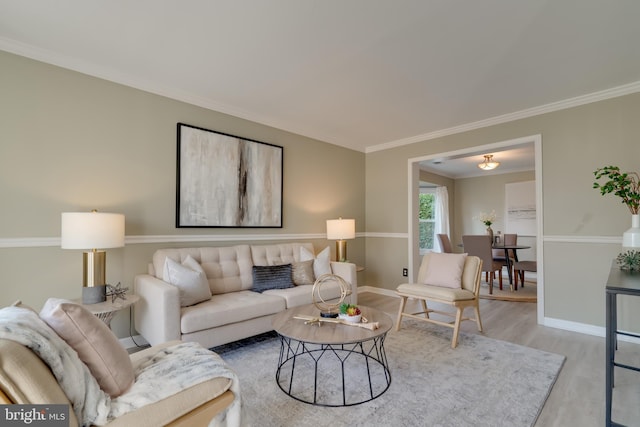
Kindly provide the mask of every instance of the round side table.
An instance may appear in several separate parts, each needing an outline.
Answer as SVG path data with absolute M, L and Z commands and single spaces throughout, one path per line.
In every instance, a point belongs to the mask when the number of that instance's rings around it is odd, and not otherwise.
M 92 304 L 85 304 L 79 303 L 97 317 L 103 321 L 106 325 L 110 327 L 111 320 L 118 311 L 128 308 L 136 303 L 141 298 L 137 295 L 131 294 L 128 293 L 125 300 L 118 298 L 112 302 L 110 298 L 103 302 Z

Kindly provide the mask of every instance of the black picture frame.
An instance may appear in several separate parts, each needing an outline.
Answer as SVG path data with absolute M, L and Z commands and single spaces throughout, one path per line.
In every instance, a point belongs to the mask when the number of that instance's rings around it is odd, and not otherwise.
M 177 128 L 176 228 L 282 228 L 283 186 L 283 147 L 198 127 L 178 122 Z

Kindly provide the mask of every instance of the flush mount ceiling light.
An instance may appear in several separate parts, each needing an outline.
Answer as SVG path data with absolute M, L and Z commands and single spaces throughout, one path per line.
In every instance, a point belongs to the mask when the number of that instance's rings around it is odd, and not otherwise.
M 478 167 L 483 170 L 492 170 L 499 166 L 500 162 L 493 161 L 493 155 L 484 155 L 484 160 L 483 162 L 478 164 Z

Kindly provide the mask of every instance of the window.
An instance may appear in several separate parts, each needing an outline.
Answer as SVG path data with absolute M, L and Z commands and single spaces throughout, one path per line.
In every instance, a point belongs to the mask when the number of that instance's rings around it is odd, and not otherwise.
M 421 188 L 419 195 L 419 243 L 420 253 L 423 254 L 434 249 L 434 243 L 436 219 L 435 201 L 436 202 L 435 188 Z

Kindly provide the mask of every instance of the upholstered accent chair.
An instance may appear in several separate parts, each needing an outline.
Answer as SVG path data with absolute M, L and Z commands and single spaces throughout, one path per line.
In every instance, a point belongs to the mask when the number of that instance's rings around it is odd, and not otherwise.
M 489 285 L 489 294 L 493 294 L 493 284 L 497 272 L 500 291 L 503 287 L 501 270 L 503 265 L 502 261 L 495 261 L 493 258 L 491 236 L 487 235 L 463 235 L 462 238 L 465 253 L 478 257 L 483 261 L 482 266 L 482 270 L 487 275 L 486 280 Z
M 400 329 L 404 317 L 420 320 L 443 326 L 453 328 L 451 343 L 452 348 L 457 347 L 461 321 L 471 320 L 476 322 L 478 330 L 482 332 L 482 326 L 479 308 L 479 293 L 483 262 L 479 257 L 462 254 L 446 254 L 433 252 L 425 255 L 422 260 L 418 275 L 417 283 L 408 283 L 399 285 L 396 292 L 401 299 L 396 325 L 396 330 Z M 407 299 L 414 299 L 420 302 L 422 311 L 416 312 L 407 311 Z M 463 317 L 464 310 L 468 307 L 474 308 L 475 317 Z M 452 318 L 453 322 L 447 322 L 431 317 L 431 313 Z M 449 310 L 445 311 L 436 308 L 443 305 L 453 307 L 455 312 Z M 434 308 L 429 308 L 428 304 L 435 303 Z
M 517 290 L 518 288 L 518 279 L 521 283 L 521 287 L 524 287 L 524 280 L 525 274 L 524 276 L 525 271 L 533 272 L 537 272 L 537 261 L 519 261 L 514 264 L 514 289 Z
M 449 236 L 446 234 L 437 234 L 440 244 L 443 253 L 451 253 L 453 252 L 451 242 Z

